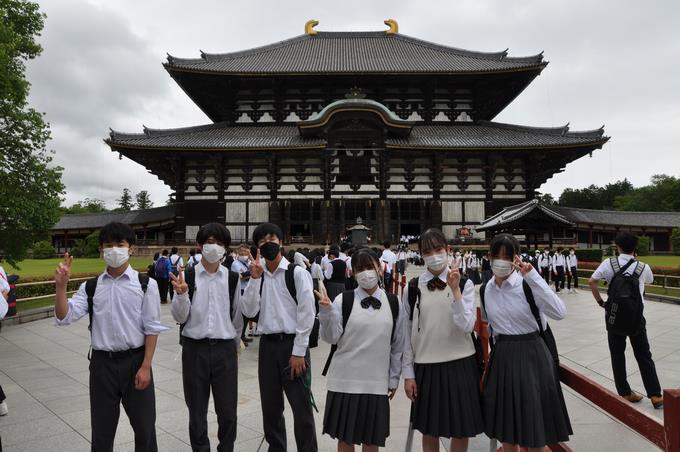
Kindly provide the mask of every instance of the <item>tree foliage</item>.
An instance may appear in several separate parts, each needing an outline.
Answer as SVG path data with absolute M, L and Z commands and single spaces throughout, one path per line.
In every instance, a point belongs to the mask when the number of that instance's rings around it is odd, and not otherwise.
M 117 201 L 119 206 L 114 210 L 119 211 L 131 211 L 134 207 L 132 196 L 128 188 L 124 188 L 121 197 Z
M 148 191 L 147 190 L 143 190 L 136 194 L 136 200 L 137 208 L 140 209 L 145 209 L 153 207 L 153 203 L 150 199 L 150 195 Z
M 42 237 L 58 220 L 60 212 L 60 197 L 65 190 L 61 180 L 62 168 L 52 165 L 53 152 L 46 148 L 50 135 L 49 125 L 43 120 L 43 114 L 29 107 L 27 100 L 31 84 L 25 78 L 25 62 L 38 56 L 43 50 L 36 40 L 44 26 L 45 15 L 41 13 L 37 3 L 19 0 L 0 0 L 0 248 L 0 252 L 13 266 L 22 259 L 37 237 Z
M 86 198 L 82 200 L 75 203 L 69 207 L 62 207 L 61 209 L 63 214 L 72 214 L 95 213 L 99 213 L 108 211 L 103 200 L 96 198 Z
M 582 189 L 574 189 L 568 188 L 563 191 L 559 198 L 558 204 L 561 206 L 603 210 L 613 210 L 616 197 L 627 195 L 636 189 L 632 185 L 626 178 L 622 181 L 618 181 L 601 187 L 600 186 L 592 185 Z

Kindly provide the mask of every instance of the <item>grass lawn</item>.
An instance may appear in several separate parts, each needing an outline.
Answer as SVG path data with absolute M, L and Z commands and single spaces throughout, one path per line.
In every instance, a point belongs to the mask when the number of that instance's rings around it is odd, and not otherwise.
M 657 266 L 664 267 L 680 267 L 680 256 L 640 256 L 640 260 L 652 266 L 653 267 Z
M 28 259 L 19 263 L 20 269 L 16 269 L 5 262 L 3 266 L 5 270 L 8 274 L 16 274 L 26 277 L 43 276 L 47 279 L 51 279 L 55 269 L 62 259 L 55 258 L 53 259 Z M 74 258 L 72 266 L 72 273 L 83 273 L 104 272 L 106 265 L 102 258 Z M 130 262 L 134 269 L 145 271 L 147 266 L 151 263 L 151 259 L 147 257 L 131 257 Z

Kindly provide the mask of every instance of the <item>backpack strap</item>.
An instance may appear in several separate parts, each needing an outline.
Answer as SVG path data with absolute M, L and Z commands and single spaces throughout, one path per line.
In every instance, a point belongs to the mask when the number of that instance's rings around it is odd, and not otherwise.
M 294 276 L 295 270 L 297 266 L 296 264 L 291 262 L 285 272 L 285 280 L 287 288 L 296 305 L 298 304 L 297 295 Z
M 142 272 L 138 272 L 138 278 L 143 294 L 146 294 L 148 287 L 149 280 L 149 276 L 141 273 Z
M 188 294 L 191 303 L 195 290 L 195 270 L 194 265 L 185 269 L 184 274 L 185 281 L 188 286 Z
M 88 329 L 92 335 L 93 304 L 93 299 L 95 294 L 98 281 L 98 276 L 87 280 L 85 284 L 85 289 L 87 297 L 87 305 L 89 320 Z
M 411 321 L 413 320 L 414 312 L 417 303 L 419 302 L 421 293 L 418 286 L 419 282 L 419 277 L 413 277 L 409 282 L 407 288 L 407 297 L 410 310 L 409 319 Z
M 534 296 L 532 291 L 528 283 L 523 280 L 522 284 L 525 297 L 532 313 L 538 325 L 541 336 L 543 336 L 544 332 L 544 328 L 540 316 L 540 312 L 536 304 Z
M 386 292 L 392 315 L 393 320 L 393 324 L 391 334 L 391 341 L 393 341 L 395 334 L 396 326 L 399 314 L 399 300 L 397 295 L 387 292 Z
M 349 290 L 342 293 L 342 317 L 343 335 L 347 324 L 353 307 L 354 301 L 354 290 Z M 322 376 L 326 376 L 331 363 L 333 357 L 337 349 L 337 344 L 332 344 L 330 351 L 322 372 Z
M 633 275 L 639 279 L 641 277 L 642 273 L 643 272 L 646 265 L 647 264 L 642 263 L 638 261 L 636 265 L 636 267 L 633 273 Z
M 229 286 L 230 306 L 231 311 L 230 316 L 233 323 L 236 313 L 235 304 L 234 302 L 236 294 L 236 288 L 240 286 L 240 275 L 239 273 L 228 270 L 228 282 Z

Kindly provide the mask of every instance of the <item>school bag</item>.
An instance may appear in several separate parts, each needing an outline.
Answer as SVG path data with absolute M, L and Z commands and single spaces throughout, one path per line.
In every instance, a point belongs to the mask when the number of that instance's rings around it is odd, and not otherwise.
M 354 290 L 351 290 L 342 292 L 342 318 L 343 334 L 349 319 L 354 303 Z M 398 297 L 394 294 L 385 291 L 391 310 L 393 322 L 391 336 L 392 340 L 394 340 L 395 331 L 400 307 Z M 334 355 L 337 350 L 337 344 L 332 344 L 329 354 L 322 372 L 322 376 L 326 376 L 327 373 Z
M 633 336 L 640 332 L 643 321 L 643 302 L 639 284 L 639 279 L 646 265 L 642 264 L 634 259 L 630 259 L 622 268 L 619 264 L 617 257 L 611 257 L 610 264 L 615 273 L 609 284 L 607 293 L 608 299 L 604 305 L 607 331 L 615 334 Z M 635 270 L 629 274 L 623 273 L 636 262 Z
M 95 294 L 99 276 L 97 276 L 87 280 L 85 284 L 85 289 L 87 297 L 87 305 L 89 320 L 88 329 L 92 335 L 93 304 L 93 299 Z M 147 275 L 143 275 L 142 273 L 138 273 L 138 278 L 143 294 L 146 294 L 148 288 L 149 278 Z M 91 351 L 91 346 L 88 355 L 88 360 L 90 359 Z
M 415 309 L 420 309 L 420 304 L 421 292 L 419 288 L 419 277 L 414 277 L 409 282 L 407 288 L 407 295 L 410 311 L 409 319 L 412 323 Z M 485 366 L 484 356 L 481 343 L 481 339 L 473 332 L 470 333 L 475 349 L 475 358 L 481 375 L 484 372 Z M 459 284 L 459 287 L 462 293 L 468 280 L 468 277 L 461 276 Z
M 167 257 L 161 256 L 156 262 L 154 270 L 155 277 L 158 279 L 169 279 L 169 273 L 166 262 Z
M 234 301 L 236 292 L 236 288 L 240 286 L 239 279 L 239 274 L 228 269 L 228 279 L 230 302 L 230 317 L 233 323 L 236 313 Z M 188 294 L 190 302 L 192 302 L 195 289 L 195 269 L 193 265 L 184 271 L 184 277 L 188 287 Z M 182 323 L 179 323 L 179 344 L 183 346 L 184 338 L 182 332 L 186 322 Z
M 539 327 L 539 334 L 549 351 L 556 367 L 559 367 L 559 356 L 554 335 L 548 323 L 546 323 L 546 328 L 544 329 L 540 316 L 540 312 L 536 304 L 531 288 L 527 282 L 523 280 L 522 284 L 525 297 L 532 313 Z M 487 282 L 480 286 L 480 301 L 486 318 L 486 312 L 484 294 Z M 490 340 L 490 345 L 492 352 L 495 345 L 493 340 Z
M 179 275 L 179 271 L 178 264 L 181 258 L 180 256 L 177 256 L 177 258 L 173 264 L 172 259 L 170 259 L 171 266 L 172 272 L 175 276 L 178 276 Z

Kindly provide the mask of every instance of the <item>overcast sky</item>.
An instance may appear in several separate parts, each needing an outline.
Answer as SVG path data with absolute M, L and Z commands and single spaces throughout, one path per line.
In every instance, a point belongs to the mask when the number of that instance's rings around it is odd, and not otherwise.
M 180 127 L 210 122 L 161 67 L 167 53 L 182 57 L 199 57 L 199 50 L 214 53 L 242 50 L 302 34 L 305 20 L 319 19 L 319 31 L 384 30 L 383 19 L 396 18 L 401 33 L 446 45 L 481 51 L 509 50 L 509 56 L 525 56 L 544 51 L 549 67 L 495 120 L 532 126 L 558 126 L 569 122 L 572 130 L 594 129 L 603 125 L 611 140 L 603 149 L 568 165 L 565 171 L 549 180 L 540 190 L 558 196 L 564 188 L 608 183 L 627 176 L 636 186 L 647 184 L 653 174 L 663 173 L 680 176 L 680 27 L 680 2 L 671 0 L 654 2 L 601 0 L 525 1 L 399 1 L 395 0 L 291 1 L 217 1 L 119 0 L 113 1 L 53 0 L 39 2 L 48 19 L 41 39 L 45 52 L 28 66 L 28 76 L 32 84 L 31 104 L 45 113 L 53 135 L 50 147 L 56 151 L 55 161 L 65 168 L 66 205 L 90 196 L 102 199 L 113 208 L 124 186 L 135 192 L 147 189 L 156 205 L 164 204 L 170 189 L 139 165 L 127 159 L 120 160 L 102 141 L 111 129 L 138 133 L 144 125 L 154 128 Z

